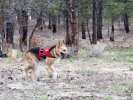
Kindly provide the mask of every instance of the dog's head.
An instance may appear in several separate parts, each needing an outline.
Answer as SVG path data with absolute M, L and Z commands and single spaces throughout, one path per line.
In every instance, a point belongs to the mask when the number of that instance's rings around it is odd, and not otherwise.
M 60 41 L 59 40 L 56 46 L 57 54 L 61 55 L 62 56 L 67 55 L 68 54 L 68 50 L 64 40 Z

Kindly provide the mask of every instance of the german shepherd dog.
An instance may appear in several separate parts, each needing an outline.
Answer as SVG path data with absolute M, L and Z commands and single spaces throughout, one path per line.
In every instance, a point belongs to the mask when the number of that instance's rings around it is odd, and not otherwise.
M 39 80 L 39 78 L 37 74 L 37 69 L 38 69 L 37 67 L 39 66 L 36 66 L 38 62 L 43 61 L 45 61 L 45 63 L 47 66 L 47 71 L 49 76 L 55 78 L 57 78 L 57 74 L 54 66 L 55 61 L 63 55 L 67 54 L 68 52 L 67 48 L 64 41 L 57 41 L 59 42 L 55 45 L 49 48 L 45 48 L 45 49 L 39 47 L 33 48 L 26 52 L 25 56 L 24 58 L 27 64 L 27 65 L 24 69 L 26 76 L 27 77 L 31 76 L 29 77 L 33 80 Z M 30 75 L 29 73 L 30 71 Z

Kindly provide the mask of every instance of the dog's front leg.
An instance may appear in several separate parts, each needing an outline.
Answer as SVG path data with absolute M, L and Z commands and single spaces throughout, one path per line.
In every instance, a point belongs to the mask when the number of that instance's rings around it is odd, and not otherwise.
M 58 76 L 56 71 L 54 67 L 55 66 L 49 65 L 47 69 L 49 77 L 52 77 L 53 79 L 57 79 Z
M 53 78 L 53 79 L 57 79 L 57 75 L 58 76 L 54 66 L 55 59 L 53 58 L 47 58 L 46 61 L 46 63 L 48 67 L 47 69 L 49 76 Z
M 47 67 L 48 65 L 47 70 L 49 77 L 52 77 L 53 70 L 51 66 L 51 65 L 48 64 Z
M 52 78 L 56 80 L 58 77 L 58 75 L 56 70 L 54 66 L 52 66 L 53 71 L 52 76 Z

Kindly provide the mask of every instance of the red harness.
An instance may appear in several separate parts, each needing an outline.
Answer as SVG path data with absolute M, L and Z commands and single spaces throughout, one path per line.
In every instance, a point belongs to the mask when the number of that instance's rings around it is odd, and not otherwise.
M 44 57 L 49 57 L 53 58 L 52 54 L 50 52 L 50 48 L 45 48 L 47 49 L 40 49 L 39 52 L 38 57 L 40 60 Z

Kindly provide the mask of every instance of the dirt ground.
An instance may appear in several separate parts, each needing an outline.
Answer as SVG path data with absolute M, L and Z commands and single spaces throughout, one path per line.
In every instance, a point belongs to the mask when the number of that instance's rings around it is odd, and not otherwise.
M 84 40 L 80 41 L 80 49 L 79 54 L 78 56 L 67 59 L 63 59 L 56 64 L 55 66 L 59 75 L 58 79 L 56 80 L 49 78 L 45 73 L 44 69 L 42 69 L 42 73 L 40 77 L 40 81 L 36 82 L 28 80 L 23 80 L 22 75 L 23 77 L 22 70 L 20 70 L 24 65 L 23 63 L 19 63 L 12 60 L 10 58 L 0 59 L 0 100 L 133 100 L 133 61 L 132 44 L 130 45 L 129 44 L 132 40 L 132 36 L 130 38 L 126 40 L 126 44 L 124 44 L 125 42 L 118 41 L 114 43 L 106 42 L 106 47 L 104 51 L 100 56 L 96 57 L 92 57 L 90 53 L 91 51 L 91 47 L 89 44 L 88 40 Z M 46 46 L 50 44 L 50 45 L 62 37 L 63 35 L 51 37 L 50 35 L 45 35 L 48 33 L 44 33 L 42 38 L 41 43 L 42 44 Z M 127 42 L 130 41 L 129 43 Z

